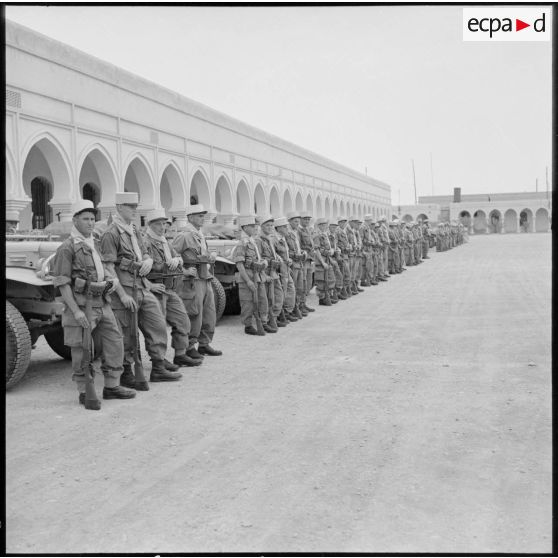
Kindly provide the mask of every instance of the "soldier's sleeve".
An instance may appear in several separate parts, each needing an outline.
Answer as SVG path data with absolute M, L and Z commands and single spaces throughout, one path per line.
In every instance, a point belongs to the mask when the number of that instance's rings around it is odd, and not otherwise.
M 71 284 L 72 277 L 73 257 L 73 250 L 70 244 L 66 242 L 59 246 L 54 257 L 52 274 L 53 276 L 53 285 L 57 287 L 68 284 Z
M 246 252 L 244 244 L 240 241 L 235 247 L 232 254 L 231 258 L 232 260 L 235 264 L 240 262 L 243 263 L 245 262 Z
M 118 240 L 117 236 L 114 231 L 109 228 L 102 236 L 100 241 L 101 257 L 104 263 L 113 264 L 117 261 L 118 247 Z

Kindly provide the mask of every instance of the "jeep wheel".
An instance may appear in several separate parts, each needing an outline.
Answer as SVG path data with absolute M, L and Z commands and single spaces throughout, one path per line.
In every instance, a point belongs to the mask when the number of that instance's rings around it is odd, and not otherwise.
M 226 294 L 224 289 L 219 280 L 214 277 L 211 280 L 211 284 L 213 289 L 215 302 L 216 314 L 216 321 L 219 321 L 223 314 L 225 308 L 226 302 Z
M 53 351 L 63 358 L 67 360 L 71 360 L 71 350 L 69 346 L 64 345 L 64 332 L 62 326 L 58 329 L 54 330 L 48 332 L 44 334 L 46 341 Z
M 19 382 L 27 370 L 30 361 L 32 346 L 30 333 L 27 325 L 22 315 L 10 302 L 6 301 L 6 388 L 12 387 Z

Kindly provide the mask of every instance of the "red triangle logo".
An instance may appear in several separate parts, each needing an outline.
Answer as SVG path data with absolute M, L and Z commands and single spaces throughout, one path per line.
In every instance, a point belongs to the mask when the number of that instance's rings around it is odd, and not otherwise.
M 530 26 L 530 24 L 526 23 L 525 22 L 521 20 L 516 18 L 516 31 L 519 31 L 526 28 Z

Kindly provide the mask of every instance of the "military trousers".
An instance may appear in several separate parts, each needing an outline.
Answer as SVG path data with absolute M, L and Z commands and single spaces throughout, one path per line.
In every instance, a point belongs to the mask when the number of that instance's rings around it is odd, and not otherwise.
M 93 347 L 98 347 L 97 352 L 101 352 L 101 370 L 104 376 L 104 386 L 109 388 L 118 386 L 123 369 L 123 337 L 110 304 L 106 303 L 101 307 L 93 308 L 91 324 Z M 83 329 L 78 323 L 70 309 L 66 308 L 62 317 L 62 323 L 64 327 L 64 343 L 71 348 L 73 379 L 76 383 L 79 393 L 85 393 L 85 372 L 82 367 L 83 352 Z
M 170 327 L 171 325 L 171 345 L 173 349 L 181 351 L 187 350 L 189 346 L 190 321 L 183 302 L 177 293 L 168 289 L 163 293 L 153 293 L 159 302 L 163 316 Z
M 420 240 L 417 240 L 414 247 L 415 255 L 414 253 L 416 263 L 419 263 L 421 260 L 422 251 L 421 242 Z
M 369 282 L 373 280 L 373 259 L 371 251 L 363 251 L 362 267 L 361 280 L 365 282 Z
M 167 334 L 166 323 L 159 303 L 153 293 L 141 286 L 137 291 L 138 325 L 144 336 L 146 348 L 152 362 L 163 362 L 167 349 Z M 133 349 L 137 333 L 134 329 L 132 312 L 124 307 L 117 296 L 112 296 L 112 306 L 122 332 L 124 345 L 124 357 L 127 362 L 133 363 L 134 359 Z M 122 285 L 127 295 L 133 296 L 133 288 Z
M 303 274 L 304 292 L 304 296 L 303 301 L 305 301 L 309 293 L 313 286 L 313 269 L 314 267 L 313 260 L 306 260 L 303 264 Z
M 388 256 L 389 252 L 389 246 L 387 245 L 383 247 L 383 263 L 385 272 L 387 275 L 389 268 Z
M 296 302 L 302 302 L 304 299 L 304 287 L 303 270 L 302 266 L 296 268 L 294 265 L 291 269 L 291 274 L 293 281 L 295 289 L 296 297 Z
M 281 263 L 280 275 L 283 294 L 283 304 L 285 311 L 289 313 L 293 311 L 295 304 L 296 298 L 296 294 L 293 279 L 288 266 L 284 263 Z
M 408 246 L 405 246 L 405 257 L 406 265 L 408 266 L 413 265 L 414 261 L 413 255 L 414 251 L 413 252 L 413 248 L 414 247 L 406 245 Z
M 278 316 L 283 308 L 284 298 L 283 287 L 282 289 L 281 281 L 279 277 L 275 278 L 272 278 L 269 282 L 265 283 L 267 296 L 268 308 L 269 315 Z
M 244 281 L 238 283 L 239 295 L 241 310 L 240 314 L 242 323 L 246 326 L 254 326 L 254 318 L 256 311 L 263 324 L 268 323 L 268 299 L 267 299 L 265 283 L 261 282 L 256 282 L 256 293 L 252 292 Z M 255 301 L 257 295 L 258 304 L 256 309 Z
M 191 279 L 185 278 L 181 297 L 190 320 L 189 349 L 193 348 L 198 342 L 200 346 L 206 346 L 210 344 L 213 339 L 216 322 L 216 314 L 214 294 L 210 279 Z
M 423 239 L 422 244 L 422 256 L 423 258 L 427 257 L 429 249 L 429 244 L 428 239 Z
M 330 289 L 334 288 L 335 284 L 335 278 L 333 270 L 331 266 L 328 266 L 328 269 L 324 269 L 324 267 L 320 265 L 316 265 L 314 273 L 314 277 L 316 285 L 316 290 L 319 300 L 324 299 L 326 295 Z
M 332 259 L 330 267 L 334 275 L 335 281 L 334 286 L 337 290 L 343 288 L 343 274 L 340 267 L 340 263 L 336 260 Z

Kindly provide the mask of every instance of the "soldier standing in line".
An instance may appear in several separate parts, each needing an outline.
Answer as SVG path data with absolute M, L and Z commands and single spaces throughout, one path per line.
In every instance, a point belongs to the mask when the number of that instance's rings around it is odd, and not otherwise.
M 329 223 L 328 232 L 328 237 L 331 246 L 334 252 L 332 258 L 330 258 L 330 269 L 331 269 L 335 279 L 334 287 L 331 291 L 330 296 L 332 302 L 338 302 L 338 300 L 345 300 L 346 296 L 342 293 L 343 285 L 343 274 L 341 270 L 342 262 L 341 252 L 337 245 L 336 230 L 338 226 L 337 222 Z
M 53 262 L 53 285 L 58 288 L 66 305 L 61 319 L 64 330 L 64 342 L 71 350 L 73 379 L 76 383 L 79 403 L 89 410 L 100 410 L 101 402 L 97 399 L 86 399 L 86 374 L 90 372 L 84 368 L 92 363 L 84 364 L 83 334 L 86 332 L 99 342 L 102 352 L 102 363 L 101 367 L 104 377 L 103 399 L 127 399 L 135 397 L 135 392 L 119 386 L 120 378 L 123 371 L 123 338 L 110 304 L 110 293 L 114 292 L 119 286 L 118 280 L 102 262 L 99 243 L 92 235 L 97 211 L 90 200 L 80 200 L 72 206 L 73 226 L 70 236 L 58 247 Z M 90 295 L 92 316 L 86 316 L 86 300 Z
M 352 285 L 357 294 L 365 291 L 359 285 L 361 276 L 362 250 L 362 243 L 359 231 L 361 221 L 356 216 L 352 216 L 350 223 L 350 230 L 352 234 L 352 241 L 350 238 L 350 241 L 353 245 L 354 258 L 352 272 Z
M 397 222 L 397 231 L 399 250 L 399 264 L 400 262 L 399 269 L 401 271 L 406 271 L 406 267 L 404 267 L 405 263 L 405 253 L 404 236 L 403 231 L 405 226 L 404 222 L 398 219 Z
M 414 262 L 414 251 L 413 244 L 414 240 L 411 231 L 412 225 L 410 221 L 405 224 L 405 228 L 403 232 L 403 236 L 405 249 L 405 257 L 406 265 L 409 266 L 415 265 Z
M 277 329 L 277 327 L 285 327 L 289 322 L 285 319 L 281 319 L 281 312 L 283 308 L 284 300 L 284 294 L 279 273 L 281 268 L 282 259 L 276 252 L 274 244 L 274 219 L 270 214 L 261 219 L 260 224 L 260 234 L 254 238 L 262 259 L 267 262 L 266 274 L 268 280 L 266 284 L 268 304 L 269 309 L 268 316 L 268 324 L 271 329 Z
M 359 229 L 362 242 L 362 247 L 363 261 L 361 277 L 361 285 L 365 286 L 378 285 L 374 278 L 374 269 L 372 249 L 372 237 L 370 228 L 372 217 L 371 215 L 365 215 L 364 220 Z
M 138 201 L 138 194 L 134 192 L 116 192 L 115 199 L 117 211 L 101 238 L 101 249 L 104 261 L 111 274 L 118 277 L 120 284 L 116 291 L 118 296 L 112 298 L 112 308 L 121 328 L 124 340 L 124 371 L 120 379 L 121 385 L 139 390 L 149 390 L 148 384 L 138 381 L 132 370 L 132 364 L 135 359 L 134 351 L 137 347 L 137 331 L 133 331 L 131 312 L 138 312 L 138 325 L 144 336 L 147 351 L 151 357 L 152 367 L 150 377 L 151 382 L 175 381 L 181 378 L 181 373 L 165 370 L 165 359 L 167 348 L 167 335 L 166 324 L 159 303 L 151 291 L 152 286 L 147 277 L 152 267 L 153 263 L 134 224 Z M 134 284 L 136 288 L 137 300 L 134 300 Z
M 428 225 L 428 217 L 422 221 L 421 227 L 422 237 L 422 259 L 430 259 L 428 255 L 430 241 L 429 238 L 430 235 Z
M 380 221 L 376 221 L 374 225 L 375 245 L 375 250 L 377 270 L 377 280 L 380 281 L 386 282 L 388 278 L 387 271 L 384 266 L 384 248 L 382 238 L 382 232 L 381 225 Z
M 291 270 L 293 263 L 289 253 L 289 247 L 286 238 L 289 226 L 287 219 L 284 217 L 279 217 L 274 220 L 274 226 L 276 233 L 273 237 L 275 251 L 281 259 L 280 270 L 280 276 L 284 297 L 283 308 L 280 315 L 281 322 L 289 321 L 294 322 L 300 318 L 295 315 L 296 307 L 296 292 Z
M 239 297 L 241 308 L 241 320 L 245 327 L 245 333 L 251 335 L 265 335 L 264 331 L 260 333 L 254 326 L 254 318 L 261 320 L 265 333 L 276 333 L 278 328 L 271 328 L 268 324 L 268 300 L 266 294 L 266 273 L 267 263 L 261 256 L 254 237 L 256 229 L 256 221 L 254 216 L 241 216 L 237 219 L 242 230 L 241 238 L 233 251 L 231 258 L 237 266 L 238 272 L 238 281 Z
M 336 230 L 336 236 L 337 246 L 341 253 L 341 262 L 340 266 L 343 274 L 343 286 L 342 293 L 347 298 L 352 297 L 350 265 L 349 255 L 352 248 L 349 243 L 347 232 L 347 218 L 341 215 L 338 219 L 338 226 Z
M 300 213 L 296 211 L 292 211 L 287 216 L 289 224 L 285 237 L 289 250 L 290 257 L 293 262 L 291 270 L 296 293 L 296 299 L 294 315 L 299 319 L 308 316 L 308 312 L 305 308 L 303 303 L 304 299 L 304 283 L 303 272 L 304 274 L 303 264 L 306 258 L 306 253 L 301 249 L 298 230 L 300 223 Z
M 166 219 L 165 210 L 157 209 L 147 213 L 147 227 L 143 240 L 148 254 L 153 260 L 153 265 L 151 271 L 147 276 L 152 285 L 151 290 L 159 302 L 162 312 L 167 324 L 171 326 L 171 345 L 175 351 L 174 364 L 178 366 L 198 366 L 202 364 L 202 359 L 194 359 L 185 354 L 189 344 L 190 321 L 181 298 L 177 293 L 182 291 L 183 275 L 174 277 L 163 277 L 170 273 L 182 273 L 182 259 L 170 245 L 164 234 Z M 195 277 L 195 268 L 191 267 L 184 271 L 184 276 Z
M 388 268 L 390 274 L 394 274 L 399 273 L 398 268 L 398 264 L 397 260 L 398 256 L 398 249 L 397 238 L 395 234 L 395 228 L 396 224 L 394 221 L 390 221 L 389 224 L 389 232 L 388 230 L 389 242 Z
M 315 256 L 315 270 L 314 275 L 316 284 L 316 288 L 319 300 L 319 305 L 331 306 L 332 302 L 329 289 L 333 288 L 335 283 L 331 284 L 330 266 L 329 261 L 334 251 L 331 247 L 328 236 L 327 227 L 328 229 L 328 220 L 325 218 L 318 218 L 317 222 L 318 230 L 314 236 Z
M 378 285 L 380 280 L 386 281 L 380 277 L 379 255 L 380 241 L 378 236 L 376 232 L 376 224 L 372 216 L 370 216 L 369 225 L 370 238 L 371 246 L 372 270 L 372 285 Z
M 184 268 L 194 267 L 196 272 L 194 277 L 186 277 L 183 283 L 181 297 L 191 322 L 191 328 L 189 338 L 189 347 L 186 353 L 190 358 L 199 359 L 205 356 L 222 356 L 222 351 L 214 349 L 210 344 L 213 339 L 216 322 L 216 312 L 213 288 L 211 284 L 212 275 L 210 269 L 215 260 L 214 255 L 210 253 L 202 228 L 206 211 L 202 204 L 196 204 L 185 207 L 188 222 L 177 235 L 171 245 L 182 259 Z M 194 347 L 198 342 L 198 348 Z
M 313 265 L 314 255 L 314 246 L 312 237 L 313 233 L 310 227 L 310 224 L 312 217 L 310 213 L 306 211 L 301 213 L 301 222 L 298 231 L 301 250 L 306 253 L 306 258 L 303 263 L 303 270 L 302 274 L 304 287 L 304 294 L 302 302 L 302 307 L 308 312 L 313 312 L 316 310 L 308 306 L 306 302 L 308 294 L 312 288 Z
M 379 218 L 380 223 L 379 234 L 382 245 L 383 255 L 382 253 L 383 258 L 384 276 L 386 279 L 390 277 L 389 268 L 389 260 L 388 260 L 390 241 L 388 228 L 385 215 Z

